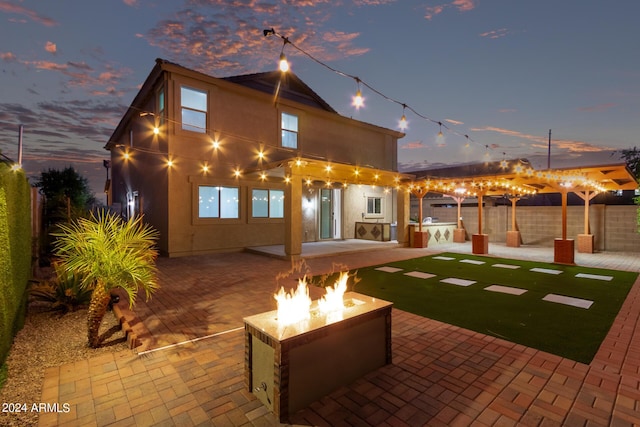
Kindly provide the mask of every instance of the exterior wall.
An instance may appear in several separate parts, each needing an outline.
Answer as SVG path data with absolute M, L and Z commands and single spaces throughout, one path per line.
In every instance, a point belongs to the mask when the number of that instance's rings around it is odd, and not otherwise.
M 355 226 L 356 222 L 392 223 L 396 221 L 396 214 L 395 190 L 385 192 L 384 188 L 365 185 L 349 185 L 344 192 L 344 207 L 343 222 L 344 238 L 356 238 Z M 367 210 L 367 197 L 381 197 L 383 201 L 382 216 L 367 216 L 366 212 Z
M 160 250 L 163 255 L 175 256 L 239 250 L 249 246 L 284 244 L 286 233 L 284 219 L 253 218 L 251 211 L 251 192 L 253 188 L 286 189 L 283 175 L 273 174 L 263 181 L 258 175 L 263 171 L 283 170 L 276 164 L 281 160 L 302 156 L 322 159 L 337 163 L 359 165 L 392 171 L 397 170 L 397 132 L 353 120 L 334 113 L 280 98 L 276 104 L 272 95 L 179 67 L 174 64 L 166 65 L 155 81 L 148 81 L 143 92 L 148 97 L 135 106 L 141 111 L 157 112 L 158 92 L 163 87 L 166 102 L 163 119 L 158 116 L 133 114 L 121 132 L 119 141 L 112 141 L 112 200 L 125 213 L 128 193 L 138 191 L 140 204 L 135 213 L 144 213 L 146 220 L 161 233 Z M 239 187 L 239 219 L 203 219 L 198 216 L 198 185 Z M 182 130 L 180 90 L 182 85 L 207 92 L 207 117 L 205 133 Z M 302 222 L 297 222 L 303 241 L 319 240 L 318 221 L 318 188 L 302 185 Z M 298 149 L 280 147 L 280 119 L 282 111 L 298 116 Z M 342 237 L 349 238 L 354 234 L 354 216 L 359 216 L 364 206 L 353 207 L 347 192 L 343 191 L 342 210 Z M 160 125 L 160 134 L 155 136 L 151 130 L 154 124 Z M 243 171 L 239 179 L 232 176 L 235 169 Z M 130 151 L 133 157 L 123 160 L 124 151 Z M 385 200 L 386 211 L 390 212 L 392 203 Z M 213 148 L 213 140 L 221 143 L 219 148 Z M 264 159 L 258 159 L 258 151 L 264 152 Z M 167 160 L 172 160 L 173 166 L 167 166 Z M 390 216 L 378 220 L 391 221 Z M 205 164 L 210 168 L 206 171 L 202 170 Z
M 640 235 L 637 231 L 636 219 L 638 206 L 633 205 L 591 205 L 589 212 L 590 233 L 594 235 L 596 251 L 615 251 L 640 252 Z M 562 206 L 516 206 L 516 220 L 524 245 L 552 247 L 555 239 L 562 237 Z M 489 235 L 490 242 L 506 242 L 506 231 L 511 229 L 511 206 L 485 206 L 483 213 L 483 232 Z M 584 206 L 567 206 L 567 239 L 577 239 L 578 234 L 584 234 Z M 477 233 L 477 207 L 462 207 L 463 224 L 467 232 L 467 240 L 473 234 Z M 431 207 L 429 212 L 441 222 L 456 221 L 457 207 Z

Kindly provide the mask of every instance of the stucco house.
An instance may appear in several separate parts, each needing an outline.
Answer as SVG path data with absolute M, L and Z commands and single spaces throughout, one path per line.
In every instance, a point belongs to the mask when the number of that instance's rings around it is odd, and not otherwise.
M 397 172 L 397 142 L 403 133 L 341 116 L 317 94 L 295 75 L 278 71 L 222 78 L 214 77 L 159 58 L 149 75 L 105 146 L 110 152 L 111 177 L 106 186 L 108 205 L 126 216 L 141 215 L 160 232 L 159 251 L 168 257 L 241 250 L 247 247 L 266 245 L 284 245 L 288 257 L 295 258 L 300 255 L 303 242 L 348 238 L 389 239 L 389 224 L 397 224 L 397 241 L 404 244 L 409 214 L 409 194 L 395 189 L 405 177 Z

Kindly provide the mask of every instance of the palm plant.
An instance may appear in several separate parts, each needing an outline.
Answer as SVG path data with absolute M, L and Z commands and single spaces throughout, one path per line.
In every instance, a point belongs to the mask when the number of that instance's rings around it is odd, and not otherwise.
M 148 300 L 159 286 L 157 281 L 155 261 L 157 254 L 155 243 L 158 237 L 158 232 L 143 222 L 142 216 L 126 221 L 112 213 L 100 211 L 87 218 L 80 218 L 70 225 L 60 224 L 61 231 L 55 234 L 54 252 L 60 259 L 61 264 L 66 271 L 72 272 L 82 278 L 81 287 L 93 290 L 89 305 L 87 323 L 89 347 L 97 348 L 100 344 L 99 329 L 111 299 L 111 289 L 121 288 L 126 292 L 131 308 L 135 303 L 138 289 L 142 287 Z

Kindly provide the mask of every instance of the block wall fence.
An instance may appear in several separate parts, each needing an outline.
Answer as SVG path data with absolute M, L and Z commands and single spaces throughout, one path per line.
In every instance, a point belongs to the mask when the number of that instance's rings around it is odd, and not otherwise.
M 601 205 L 590 205 L 589 218 L 590 234 L 594 235 L 596 251 L 640 252 L 640 235 L 636 221 L 638 205 Z M 562 206 L 516 206 L 516 219 L 517 227 L 521 233 L 522 244 L 553 247 L 554 239 L 562 237 Z M 485 206 L 483 210 L 483 233 L 488 234 L 490 242 L 506 242 L 506 232 L 511 229 L 512 206 Z M 577 234 L 584 234 L 584 206 L 567 206 L 567 239 L 577 239 Z M 462 207 L 461 212 L 467 240 L 470 240 L 472 235 L 478 232 L 478 207 Z M 430 207 L 430 216 L 437 218 L 439 222 L 456 222 L 457 207 Z

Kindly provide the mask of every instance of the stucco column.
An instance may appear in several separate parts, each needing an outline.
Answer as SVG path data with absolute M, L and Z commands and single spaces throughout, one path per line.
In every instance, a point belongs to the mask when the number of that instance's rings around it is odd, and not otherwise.
M 397 239 L 398 243 L 404 246 L 409 246 L 409 240 L 408 227 L 410 219 L 410 193 L 403 188 L 397 189 Z
M 302 251 L 302 191 L 303 183 L 302 176 L 295 174 L 289 169 L 285 171 L 291 178 L 285 189 L 284 209 L 285 231 L 284 247 L 287 258 L 292 259 L 299 259 Z

